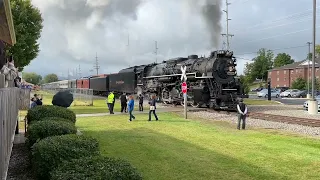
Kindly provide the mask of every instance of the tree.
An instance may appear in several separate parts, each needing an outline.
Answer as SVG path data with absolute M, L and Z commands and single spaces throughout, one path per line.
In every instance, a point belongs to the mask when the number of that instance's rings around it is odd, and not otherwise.
M 277 55 L 274 60 L 274 68 L 283 66 L 288 64 L 292 64 L 294 61 L 289 54 L 284 53 L 281 53 L 277 54 Z
M 300 77 L 299 77 L 294 81 L 292 83 L 292 87 L 290 88 L 297 89 L 301 90 L 306 88 L 307 82 L 306 80 Z
M 45 76 L 44 79 L 44 83 L 49 83 L 58 81 L 58 76 L 55 74 L 49 74 Z
M 249 86 L 250 82 L 249 84 L 247 77 L 246 79 L 246 76 L 240 75 L 239 78 L 245 94 L 248 94 L 250 90 L 250 84 Z
M 249 65 L 245 68 L 249 68 L 249 70 L 246 70 L 249 72 L 248 77 L 248 79 L 253 80 L 254 80 L 257 78 L 264 79 L 262 80 L 267 80 L 268 74 L 268 70 L 272 69 L 274 53 L 270 50 L 267 50 L 263 48 L 258 51 L 258 56 L 254 58 L 253 59 L 254 63 L 253 61 L 252 65 Z
M 21 72 L 25 66 L 29 65 L 32 60 L 36 58 L 39 52 L 39 44 L 37 41 L 40 37 L 43 26 L 42 24 L 43 20 L 41 16 L 40 10 L 32 5 L 30 0 L 10 0 L 14 27 L 17 41 L 14 46 L 6 46 L 7 51 L 9 55 L 13 55 L 14 59 L 15 65 Z
M 315 78 L 315 90 L 320 90 L 320 80 L 317 78 Z M 311 92 L 312 89 L 312 80 L 310 79 L 309 84 L 309 88 Z M 307 81 L 306 83 L 306 85 L 305 89 L 308 89 L 307 85 Z
M 27 73 L 24 73 L 23 72 L 22 77 L 26 82 L 36 85 L 38 85 L 42 79 L 42 76 L 37 74 L 33 72 L 29 73 L 25 72 Z

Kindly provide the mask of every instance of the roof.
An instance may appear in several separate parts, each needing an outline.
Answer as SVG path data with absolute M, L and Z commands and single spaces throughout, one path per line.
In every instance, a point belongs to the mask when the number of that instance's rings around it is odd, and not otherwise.
M 301 60 L 303 61 L 298 61 L 291 64 L 283 65 L 285 66 L 275 68 L 268 71 L 280 70 L 291 69 L 301 68 L 304 68 L 308 66 L 308 60 Z M 315 67 L 320 67 L 320 58 L 316 58 L 315 61 Z M 311 68 L 312 66 L 312 61 L 309 62 L 310 66 Z
M 7 44 L 14 45 L 16 42 L 16 40 L 14 28 L 12 15 L 11 11 L 10 0 L 0 0 L 0 39 L 7 43 Z

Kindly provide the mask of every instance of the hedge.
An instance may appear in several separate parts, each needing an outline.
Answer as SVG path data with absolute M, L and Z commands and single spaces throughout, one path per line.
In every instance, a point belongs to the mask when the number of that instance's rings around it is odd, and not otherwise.
M 99 149 L 97 140 L 94 138 L 69 134 L 70 135 L 53 136 L 43 139 L 36 143 L 32 147 L 32 159 L 31 159 L 34 172 L 36 176 L 40 179 L 50 179 L 49 172 L 54 168 L 58 167 L 61 162 L 79 158 L 84 157 L 99 155 Z
M 47 117 L 57 117 L 67 119 L 74 123 L 76 122 L 76 116 L 74 112 L 66 108 L 57 106 L 49 105 L 40 105 L 42 106 L 37 106 L 33 108 L 29 109 L 27 114 L 28 124 L 29 124 L 34 121 L 39 121 L 44 118 Z
M 28 126 L 28 130 L 26 134 L 27 140 L 26 138 L 26 143 L 29 148 L 35 143 L 39 140 L 43 139 L 47 137 L 54 136 L 69 134 L 76 134 L 77 130 L 74 124 L 70 122 L 58 121 L 52 121 L 46 120 L 48 121 L 36 121 L 31 124 Z
M 93 157 L 88 157 L 79 159 L 75 159 L 68 162 L 64 162 L 51 172 L 51 179 L 54 180 L 88 180 L 86 179 L 95 180 L 136 180 L 140 180 L 143 178 L 137 170 L 137 169 L 132 166 L 127 162 L 123 160 L 99 156 L 95 156 Z

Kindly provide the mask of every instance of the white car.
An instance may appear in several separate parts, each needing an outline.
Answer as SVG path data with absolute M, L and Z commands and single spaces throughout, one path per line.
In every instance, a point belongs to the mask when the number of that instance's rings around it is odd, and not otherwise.
M 296 89 L 289 89 L 281 93 L 280 94 L 281 97 L 292 97 L 293 94 L 300 92 L 300 90 Z
M 259 97 L 260 99 L 260 97 L 264 97 L 267 98 L 268 96 L 268 90 L 266 89 L 264 89 L 260 91 L 257 93 L 258 98 Z M 275 89 L 271 89 L 271 97 L 273 97 L 278 98 L 280 95 L 280 91 Z
M 319 94 L 316 98 L 316 99 L 318 103 L 318 113 L 320 110 L 320 96 Z M 305 101 L 303 106 L 305 110 L 308 110 L 308 101 Z

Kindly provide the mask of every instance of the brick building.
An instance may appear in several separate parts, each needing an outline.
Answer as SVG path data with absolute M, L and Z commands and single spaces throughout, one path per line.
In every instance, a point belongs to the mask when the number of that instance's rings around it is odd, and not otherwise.
M 292 84 L 295 80 L 296 79 L 300 77 L 305 79 L 306 80 L 307 80 L 308 74 L 308 60 L 304 60 L 302 61 L 296 62 L 281 67 L 275 68 L 271 70 L 268 71 L 268 76 L 271 80 L 271 87 L 291 87 Z M 316 58 L 318 59 L 315 59 L 315 75 L 316 79 L 320 80 L 320 58 Z M 310 80 L 311 82 L 312 72 L 312 68 L 311 70 L 312 65 L 312 61 L 310 61 L 310 65 L 309 74 Z

